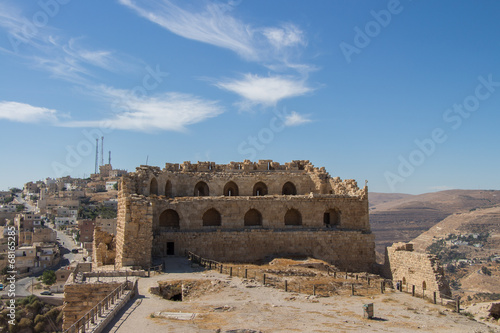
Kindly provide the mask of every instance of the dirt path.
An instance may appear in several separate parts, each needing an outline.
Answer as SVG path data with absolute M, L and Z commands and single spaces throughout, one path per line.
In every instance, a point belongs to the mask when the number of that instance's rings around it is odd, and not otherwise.
M 388 293 L 372 297 L 340 296 L 322 298 L 294 293 L 288 293 L 253 282 L 221 275 L 215 272 L 194 272 L 185 258 L 172 258 L 167 261 L 168 273 L 139 280 L 139 297 L 129 304 L 109 326 L 106 331 L 122 333 L 151 332 L 211 332 L 246 329 L 264 332 L 349 332 L 353 331 L 378 332 L 500 332 L 449 310 L 403 293 Z M 207 292 L 197 297 L 180 302 L 168 301 L 149 293 L 149 288 L 156 286 L 159 280 L 211 280 L 212 285 L 219 287 L 217 292 Z M 187 314 L 195 313 L 194 319 L 184 320 L 169 319 L 151 316 L 158 312 L 174 312 Z M 374 303 L 375 320 L 363 319 L 362 306 L 367 303 Z

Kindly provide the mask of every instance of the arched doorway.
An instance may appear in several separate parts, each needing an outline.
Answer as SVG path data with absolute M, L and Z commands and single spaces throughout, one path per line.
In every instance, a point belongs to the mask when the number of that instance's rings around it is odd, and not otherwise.
M 172 184 L 169 179 L 166 183 L 165 188 L 165 196 L 169 198 L 172 198 L 173 197 L 172 188 Z
M 258 210 L 254 209 L 251 209 L 245 214 L 244 219 L 244 225 L 247 226 L 261 226 L 262 224 L 262 216 L 260 212 Z
M 205 212 L 202 218 L 203 222 L 203 226 L 220 226 L 221 224 L 221 215 L 216 209 L 212 208 Z
M 178 214 L 175 210 L 169 209 L 168 209 L 161 213 L 161 214 L 159 218 L 159 226 L 162 227 L 178 229 L 180 228 L 180 219 Z
M 302 223 L 302 218 L 300 212 L 297 210 L 292 208 L 287 211 L 284 218 L 285 225 L 301 225 Z
M 263 196 L 268 194 L 268 189 L 266 184 L 262 182 L 259 182 L 255 184 L 253 190 L 253 195 L 256 196 Z
M 328 209 L 324 214 L 324 222 L 325 226 L 330 227 L 336 226 L 340 226 L 341 222 L 340 210 L 336 209 Z
M 152 178 L 150 182 L 150 195 L 158 195 L 158 183 L 156 179 L 157 178 Z
M 225 185 L 223 192 L 224 192 L 224 196 L 238 196 L 239 194 L 239 190 L 237 185 L 232 180 Z
M 194 196 L 209 196 L 209 189 L 208 185 L 205 182 L 201 181 L 195 185 L 194 192 Z
M 295 185 L 291 182 L 287 182 L 283 185 L 282 190 L 282 195 L 296 195 L 297 193 Z

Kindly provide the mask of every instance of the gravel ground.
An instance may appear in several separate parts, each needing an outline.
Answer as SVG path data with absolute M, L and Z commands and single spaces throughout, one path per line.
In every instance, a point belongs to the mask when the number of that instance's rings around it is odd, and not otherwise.
M 439 305 L 435 305 L 405 293 L 388 293 L 371 297 L 351 296 L 318 297 L 288 292 L 267 287 L 254 282 L 219 274 L 213 271 L 195 272 L 185 258 L 169 258 L 166 263 L 167 273 L 139 279 L 139 295 L 123 309 L 105 331 L 122 333 L 151 332 L 224 332 L 234 330 L 252 330 L 258 332 L 343 332 L 359 331 L 374 332 L 500 332 L 500 326 L 489 326 L 472 320 Z M 217 292 L 207 292 L 180 302 L 169 301 L 149 293 L 149 288 L 158 286 L 158 281 L 183 280 L 212 280 L 213 286 L 218 285 Z M 196 313 L 193 319 L 186 320 L 158 317 L 158 312 Z M 363 319 L 363 305 L 367 303 L 373 303 L 375 319 Z M 189 314 L 182 317 L 192 318 Z

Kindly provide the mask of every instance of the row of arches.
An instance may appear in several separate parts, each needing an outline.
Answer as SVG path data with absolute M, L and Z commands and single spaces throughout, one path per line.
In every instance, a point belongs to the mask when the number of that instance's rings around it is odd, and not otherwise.
M 200 181 L 195 185 L 194 189 L 193 196 L 210 196 L 210 191 L 209 187 L 206 182 Z M 234 181 L 230 181 L 224 186 L 223 193 L 224 196 L 239 196 L 239 187 Z M 263 196 L 268 194 L 268 189 L 267 185 L 263 182 L 257 182 L 254 186 L 252 192 L 254 196 Z M 282 188 L 282 195 L 296 195 L 297 191 L 295 185 L 291 182 L 286 182 Z M 150 194 L 158 195 L 159 193 L 158 181 L 153 177 L 150 182 Z M 172 183 L 168 180 L 165 186 L 165 196 L 172 197 Z
M 180 228 L 180 218 L 177 212 L 172 209 L 167 209 L 160 214 L 159 221 L 159 226 L 162 227 L 178 229 Z M 221 226 L 222 220 L 220 212 L 214 208 L 210 208 L 202 215 L 203 226 Z M 249 209 L 244 216 L 244 226 L 261 226 L 263 221 L 262 214 L 256 209 Z M 302 215 L 297 209 L 291 208 L 284 214 L 284 225 L 302 225 Z M 325 226 L 335 226 L 340 225 L 340 212 L 336 209 L 329 209 L 324 214 L 324 222 Z

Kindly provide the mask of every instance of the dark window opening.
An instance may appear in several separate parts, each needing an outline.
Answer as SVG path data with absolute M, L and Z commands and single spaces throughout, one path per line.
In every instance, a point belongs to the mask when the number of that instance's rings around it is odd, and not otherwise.
M 159 226 L 162 227 L 173 228 L 178 229 L 180 226 L 180 219 L 178 213 L 174 210 L 170 209 L 166 209 L 160 216 L 159 221 Z
M 282 192 L 283 195 L 296 195 L 297 193 L 296 188 L 294 184 L 290 182 L 288 182 L 283 185 Z
M 209 188 L 207 184 L 205 182 L 201 181 L 197 183 L 194 190 L 194 196 L 209 196 Z
M 227 183 L 224 188 L 224 196 L 238 196 L 239 194 L 239 190 L 237 185 L 232 181 L 231 181 Z
M 167 242 L 167 255 L 175 255 L 175 249 L 174 242 Z
M 259 182 L 255 184 L 253 190 L 253 195 L 256 196 L 263 196 L 268 194 L 268 189 L 266 184 L 262 182 Z
M 221 216 L 219 212 L 215 209 L 211 208 L 205 212 L 202 218 L 203 222 L 203 226 L 220 226 L 221 224 Z
M 247 226 L 258 226 L 262 225 L 262 216 L 260 212 L 258 210 L 254 209 L 251 209 L 245 214 L 244 219 L 244 225 Z
M 302 223 L 302 219 L 301 215 L 299 211 L 295 209 L 289 209 L 286 213 L 284 219 L 285 225 L 301 225 Z
M 157 178 L 152 178 L 150 184 L 150 195 L 158 195 L 158 183 L 156 179 Z

